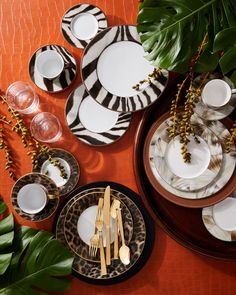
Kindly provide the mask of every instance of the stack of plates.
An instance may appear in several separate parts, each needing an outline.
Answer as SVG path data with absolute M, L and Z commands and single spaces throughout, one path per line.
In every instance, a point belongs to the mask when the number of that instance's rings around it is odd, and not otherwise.
M 145 113 L 137 131 L 134 150 L 134 165 L 137 183 L 141 194 L 146 197 L 155 213 L 160 224 L 174 239 L 183 245 L 202 254 L 217 258 L 230 259 L 236 259 L 236 248 L 235 244 L 226 242 L 235 240 L 234 235 L 234 226 L 229 217 L 223 225 L 218 221 L 222 219 L 222 207 L 227 212 L 227 204 L 223 204 L 220 208 L 215 209 L 211 206 L 229 196 L 234 199 L 234 192 L 236 183 L 235 164 L 235 149 L 229 154 L 225 154 L 223 144 L 225 137 L 229 134 L 227 128 L 230 124 L 229 120 L 225 119 L 221 122 L 206 122 L 198 118 L 194 117 L 194 124 L 204 124 L 205 128 L 212 131 L 212 138 L 217 137 L 212 143 L 220 142 L 222 149 L 222 158 L 219 171 L 210 183 L 203 187 L 193 190 L 178 179 L 167 178 L 165 174 L 160 175 L 162 167 L 155 165 L 156 161 L 149 157 L 149 152 L 153 152 L 156 157 L 156 151 L 150 143 L 158 138 L 163 139 L 160 127 L 162 123 L 168 124 L 168 114 L 159 117 L 168 110 L 168 105 L 167 100 L 172 98 L 171 86 L 163 99 L 163 104 L 154 104 L 152 108 L 148 109 Z M 212 223 L 212 217 L 215 218 L 214 211 L 221 217 Z M 225 227 L 224 233 L 219 232 L 218 226 Z M 201 185 L 201 182 L 196 182 L 196 185 Z M 162 159 L 158 158 L 159 164 Z M 173 80 L 173 85 L 177 82 Z M 207 208 L 202 210 L 202 206 Z M 155 143 L 155 148 L 158 148 Z
M 90 283 L 99 284 L 111 284 L 120 282 L 130 277 L 141 269 L 150 255 L 153 246 L 155 233 L 154 228 L 154 224 L 144 207 L 142 202 L 139 196 L 129 189 L 119 184 L 108 182 L 91 183 L 79 188 L 72 192 L 58 211 L 54 223 L 54 229 L 56 236 L 71 253 L 74 257 L 73 270 L 73 274 L 77 277 Z M 125 239 L 131 251 L 130 255 L 131 259 L 129 265 L 123 265 L 120 260 L 116 260 L 112 259 L 112 264 L 107 268 L 109 273 L 105 276 L 101 276 L 99 256 L 92 258 L 89 253 L 90 236 L 94 234 L 94 219 L 99 197 L 103 197 L 105 189 L 109 184 L 111 188 L 111 199 L 114 198 L 121 200 L 121 205 L 123 220 Z M 111 253 L 113 253 L 113 244 L 111 244 Z
M 154 71 L 154 67 L 144 58 L 145 53 L 140 41 L 136 26 L 121 25 L 106 28 L 98 33 L 89 42 L 85 49 L 81 62 L 81 75 L 83 84 L 79 86 L 69 95 L 66 106 L 65 115 L 67 124 L 72 133 L 80 140 L 87 144 L 98 146 L 110 144 L 114 142 L 124 135 L 130 124 L 131 118 L 131 113 L 146 108 L 160 97 L 164 90 L 168 82 L 168 78 L 169 74 L 166 70 L 162 70 L 160 75 L 157 79 L 153 79 L 151 83 L 147 83 L 143 85 L 138 89 L 133 88 L 140 81 L 145 79 Z
M 191 163 L 184 164 L 182 157 L 180 146 L 178 139 L 170 140 L 167 130 L 171 122 L 169 118 L 169 113 L 165 113 L 152 125 L 146 137 L 143 152 L 143 159 L 145 170 L 150 181 L 155 189 L 167 199 L 179 205 L 190 207 L 199 208 L 211 205 L 223 199 L 235 189 L 236 184 L 232 186 L 227 185 L 233 174 L 236 162 L 235 155 L 235 148 L 229 153 L 224 152 L 224 139 L 230 134 L 227 129 L 220 121 L 205 122 L 197 116 L 192 116 L 192 123 L 194 127 L 196 136 L 201 143 L 196 143 L 194 139 L 187 145 L 192 155 Z

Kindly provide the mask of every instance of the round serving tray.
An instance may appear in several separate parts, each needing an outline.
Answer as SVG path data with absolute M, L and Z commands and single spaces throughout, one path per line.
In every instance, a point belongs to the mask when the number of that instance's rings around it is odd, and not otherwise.
M 236 260 L 236 243 L 234 242 L 228 243 L 214 238 L 206 229 L 202 221 L 202 209 L 198 208 L 188 208 L 176 205 L 164 198 L 153 188 L 146 175 L 142 157 L 145 139 L 148 132 L 151 126 L 163 113 L 167 111 L 174 93 L 173 91 L 178 80 L 172 80 L 167 92 L 166 90 L 161 99 L 150 108 L 146 110 L 138 127 L 135 138 L 134 149 L 134 167 L 135 175 L 138 187 L 140 193 L 147 201 L 157 217 L 157 221 L 162 228 L 176 241 L 187 248 L 204 255 L 216 258 L 230 260 Z M 225 124 L 229 123 L 228 119 L 224 123 Z

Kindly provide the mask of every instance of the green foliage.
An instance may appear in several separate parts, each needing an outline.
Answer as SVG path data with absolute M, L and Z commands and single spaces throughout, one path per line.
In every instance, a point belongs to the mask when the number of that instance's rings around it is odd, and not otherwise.
M 206 43 L 202 53 L 194 68 L 194 72 L 206 72 L 215 70 L 219 64 L 223 73 L 228 73 L 236 68 L 236 49 L 235 45 L 236 13 L 236 9 L 235 0 L 144 0 L 140 5 L 140 9 L 137 21 L 138 23 L 137 29 L 141 34 L 141 40 L 144 50 L 148 52 L 147 59 L 154 64 L 155 67 L 183 73 L 188 71 L 191 60 L 196 53 L 198 48 L 205 36 L 207 36 Z M 220 54 L 224 49 L 224 55 Z
M 0 221 L 0 295 L 23 295 L 27 294 L 34 295 L 44 295 L 49 293 L 47 292 L 59 292 L 68 290 L 70 286 L 70 280 L 63 277 L 71 274 L 73 259 L 61 243 L 54 238 L 50 233 L 33 229 L 29 227 L 20 226 L 17 230 L 14 230 L 14 221 L 13 216 L 12 214 Z M 0 202 L 0 209 L 2 204 Z
M 5 203 L 0 199 L 0 214 L 6 213 L 5 212 L 7 209 L 7 207 Z
M 234 83 L 236 86 L 236 37 L 235 39 L 236 33 L 236 26 L 234 26 L 234 27 L 226 29 L 223 30 L 218 33 L 215 37 L 213 49 L 214 52 L 223 51 L 224 53 L 220 59 L 219 61 L 223 74 L 227 74 L 229 71 L 234 70 L 232 74 L 231 75 L 231 79 Z

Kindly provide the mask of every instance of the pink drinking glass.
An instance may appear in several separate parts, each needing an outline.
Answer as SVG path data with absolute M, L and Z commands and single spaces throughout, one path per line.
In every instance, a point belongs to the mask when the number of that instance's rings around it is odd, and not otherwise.
M 36 115 L 32 120 L 30 126 L 31 133 L 33 137 L 39 141 L 44 142 L 50 143 L 58 141 L 62 134 L 62 128 L 59 120 L 56 116 L 51 113 L 47 112 L 41 112 Z
M 35 91 L 34 90 L 28 83 L 20 81 L 19 81 L 12 83 L 7 89 L 6 94 L 6 98 L 8 105 L 17 111 L 22 113 L 25 114 L 29 114 L 34 112 L 37 110 L 39 103 L 39 98 Z

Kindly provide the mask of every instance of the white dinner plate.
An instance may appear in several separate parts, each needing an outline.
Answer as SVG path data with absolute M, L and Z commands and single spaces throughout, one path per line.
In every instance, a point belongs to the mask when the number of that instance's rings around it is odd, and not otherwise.
M 154 67 L 145 59 L 145 53 L 140 41 L 136 26 L 121 25 L 107 28 L 95 36 L 85 49 L 81 64 L 81 73 L 84 84 L 90 96 L 103 106 L 114 111 L 123 112 L 133 112 L 145 108 L 158 99 L 167 85 L 169 73 L 165 70 L 161 70 L 161 75 L 150 83 L 143 84 L 138 91 L 132 87 L 144 79 L 147 79 L 149 74 L 153 73 Z
M 196 137 L 197 137 L 200 143 L 196 143 L 195 139 L 191 136 L 191 140 L 188 144 L 189 151 L 191 154 L 191 163 L 184 163 L 184 162 L 181 152 L 181 145 L 179 142 L 179 136 L 173 139 L 169 138 L 168 129 L 171 123 L 171 119 L 167 119 L 158 127 L 152 137 L 149 148 L 149 164 L 154 174 L 158 173 L 164 181 L 176 189 L 186 191 L 193 191 L 198 190 L 206 186 L 212 182 L 220 171 L 222 162 L 223 154 L 221 145 L 216 135 L 208 128 L 202 124 L 193 125 Z

